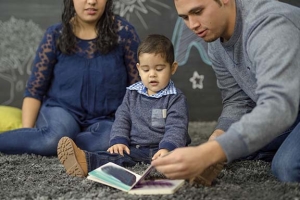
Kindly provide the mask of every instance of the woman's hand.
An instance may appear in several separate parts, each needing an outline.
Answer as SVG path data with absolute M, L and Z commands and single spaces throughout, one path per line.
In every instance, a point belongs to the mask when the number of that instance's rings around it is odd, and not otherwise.
M 22 110 L 22 127 L 25 128 L 33 128 L 35 125 L 37 118 L 41 105 L 41 101 L 38 100 L 30 97 L 25 97 L 23 101 Z

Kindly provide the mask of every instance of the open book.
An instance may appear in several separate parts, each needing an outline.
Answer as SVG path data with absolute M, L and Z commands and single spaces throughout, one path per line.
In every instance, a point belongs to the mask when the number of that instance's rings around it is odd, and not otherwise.
M 101 183 L 132 194 L 172 194 L 184 184 L 184 180 L 175 180 L 163 179 L 149 180 L 145 180 L 146 176 L 150 173 L 152 169 L 155 169 L 151 165 L 146 169 L 142 175 L 139 175 L 125 168 L 110 162 L 88 173 L 88 179 Z

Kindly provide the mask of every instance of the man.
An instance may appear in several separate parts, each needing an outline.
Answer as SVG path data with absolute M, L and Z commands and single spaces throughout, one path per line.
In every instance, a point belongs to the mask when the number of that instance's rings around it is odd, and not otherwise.
M 192 31 L 208 43 L 208 51 L 217 79 L 217 83 L 222 93 L 223 109 L 216 128 L 207 142 L 196 147 L 189 147 L 177 149 L 167 156 L 155 160 L 151 163 L 169 178 L 179 178 L 192 179 L 200 174 L 209 167 L 221 162 L 230 162 L 237 159 L 260 159 L 272 162 L 272 172 L 280 181 L 289 182 L 300 182 L 300 128 L 298 115 L 299 111 L 300 87 L 300 9 L 296 7 L 273 0 L 174 0 L 178 14 Z

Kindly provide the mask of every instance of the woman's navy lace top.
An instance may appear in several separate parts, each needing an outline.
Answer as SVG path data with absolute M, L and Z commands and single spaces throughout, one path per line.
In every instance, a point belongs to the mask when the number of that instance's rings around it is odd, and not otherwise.
M 82 126 L 88 126 L 96 122 L 100 119 L 107 118 L 113 116 L 117 108 L 121 103 L 126 91 L 126 87 L 138 80 L 138 73 L 136 68 L 137 58 L 137 50 L 140 40 L 133 26 L 119 16 L 115 16 L 115 22 L 118 29 L 119 41 L 119 45 L 113 49 L 110 53 L 104 55 L 96 50 L 95 40 L 84 40 L 77 38 L 77 45 L 72 54 L 68 55 L 64 54 L 57 49 L 56 43 L 62 28 L 61 24 L 54 25 L 48 28 L 37 50 L 33 65 L 32 73 L 28 80 L 24 96 L 34 98 L 42 101 L 45 106 L 56 106 L 61 107 L 69 111 Z

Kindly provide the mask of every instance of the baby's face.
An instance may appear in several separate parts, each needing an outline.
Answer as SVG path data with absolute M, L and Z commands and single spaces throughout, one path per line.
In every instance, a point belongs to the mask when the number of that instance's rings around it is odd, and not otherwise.
M 162 54 L 147 53 L 143 53 L 139 55 L 139 62 L 137 65 L 137 69 L 138 67 L 139 74 L 143 83 L 148 90 L 148 95 L 152 95 L 155 94 L 166 87 L 168 84 L 172 75 L 176 72 L 175 71 L 171 65 L 160 55 Z

